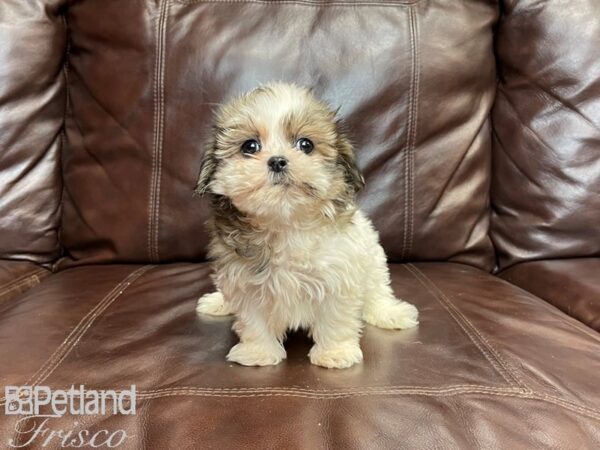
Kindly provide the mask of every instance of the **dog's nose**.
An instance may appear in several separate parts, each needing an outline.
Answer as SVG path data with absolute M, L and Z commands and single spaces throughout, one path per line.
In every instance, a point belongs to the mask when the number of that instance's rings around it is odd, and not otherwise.
M 285 157 L 275 156 L 274 156 L 269 158 L 268 163 L 269 168 L 274 172 L 278 173 L 283 171 L 287 168 L 288 161 Z

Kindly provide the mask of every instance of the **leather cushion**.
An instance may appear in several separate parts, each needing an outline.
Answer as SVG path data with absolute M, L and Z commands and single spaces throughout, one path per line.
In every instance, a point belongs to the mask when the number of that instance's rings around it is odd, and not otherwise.
M 53 423 L 78 429 L 124 428 L 135 437 L 127 448 L 168 448 L 171 444 L 225 448 L 245 444 L 273 449 L 285 441 L 289 449 L 311 443 L 320 448 L 333 440 L 351 448 L 396 448 L 399 441 L 419 448 L 443 442 L 445 448 L 484 447 L 561 447 L 594 448 L 600 444 L 597 378 L 600 371 L 600 338 L 596 333 L 532 295 L 504 281 L 471 267 L 444 262 L 391 266 L 393 288 L 397 295 L 419 306 L 422 323 L 414 330 L 390 331 L 367 327 L 362 342 L 366 361 L 348 370 L 329 370 L 310 365 L 306 356 L 311 343 L 303 334 L 294 334 L 287 341 L 288 359 L 277 367 L 247 368 L 228 363 L 223 358 L 236 339 L 230 330 L 231 318 L 198 317 L 194 311 L 197 297 L 212 288 L 207 265 L 125 266 L 80 267 L 59 272 L 32 289 L 0 317 L 0 340 L 2 353 L 12 364 L 2 366 L 0 381 L 5 384 L 42 384 L 58 388 L 83 383 L 90 388 L 121 388 L 137 384 L 139 407 L 137 416 L 85 417 L 75 426 L 70 415 Z M 10 436 L 15 417 L 4 416 L 1 435 Z
M 504 1 L 504 13 L 497 32 L 500 81 L 493 113 L 494 131 L 494 148 L 492 192 L 493 211 L 491 235 L 498 252 L 500 269 L 521 261 L 594 256 L 600 256 L 600 112 L 600 21 L 600 3 L 596 0 L 572 0 L 566 8 L 563 2 L 527 0 Z
M 503 278 L 542 298 L 571 316 L 581 321 L 597 331 L 600 331 L 600 258 L 582 258 L 580 259 L 536 261 L 518 264 L 499 274 Z
M 203 260 L 207 239 L 204 222 L 207 217 L 206 205 L 192 196 L 215 105 L 269 80 L 287 80 L 314 87 L 317 94 L 337 106 L 349 125 L 367 181 L 360 203 L 381 232 L 382 241 L 391 261 L 449 259 L 492 269 L 494 256 L 488 233 L 488 201 L 491 149 L 489 114 L 496 86 L 491 32 L 498 12 L 493 2 L 400 1 L 270 2 L 187 1 L 125 2 L 118 0 L 89 0 L 71 4 L 67 17 L 72 42 L 69 67 L 71 109 L 67 122 L 63 240 L 70 257 L 62 266 L 95 262 L 145 262 Z
M 0 259 L 23 259 L 41 263 L 50 263 L 60 255 L 58 236 L 61 192 L 60 155 L 66 96 L 66 85 L 63 70 L 64 57 L 66 50 L 66 28 L 60 8 L 62 2 L 57 0 L 3 0 L 0 4 L 0 247 Z

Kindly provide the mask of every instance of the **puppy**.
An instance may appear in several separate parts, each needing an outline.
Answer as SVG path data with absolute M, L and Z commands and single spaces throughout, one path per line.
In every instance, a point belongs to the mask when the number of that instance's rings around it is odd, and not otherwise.
M 384 252 L 371 222 L 356 207 L 356 193 L 365 185 L 356 163 L 354 151 L 335 112 L 304 88 L 292 85 L 277 83 L 260 87 L 226 104 L 218 112 L 210 145 L 206 148 L 196 192 L 210 197 L 213 216 L 209 223 L 212 238 L 208 253 L 214 264 L 213 279 L 218 291 L 200 297 L 197 307 L 199 313 L 217 315 L 235 314 L 234 330 L 240 338 L 227 355 L 227 360 L 249 366 L 278 365 L 286 356 L 283 343 L 287 330 L 307 329 L 315 343 L 308 355 L 313 364 L 330 368 L 345 368 L 361 361 L 363 356 L 359 344 L 363 321 L 382 328 L 403 329 L 417 326 L 417 309 L 410 304 L 396 299 L 392 291 Z

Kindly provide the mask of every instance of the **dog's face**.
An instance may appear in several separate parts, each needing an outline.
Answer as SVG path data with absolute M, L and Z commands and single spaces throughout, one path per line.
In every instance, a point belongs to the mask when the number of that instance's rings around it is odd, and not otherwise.
M 266 219 L 294 220 L 312 211 L 332 219 L 338 211 L 353 205 L 355 195 L 364 183 L 355 161 L 354 151 L 333 111 L 324 103 L 316 99 L 309 90 L 292 85 L 272 84 L 255 89 L 223 106 L 218 113 L 210 144 L 206 149 L 196 191 L 201 194 L 210 193 L 227 197 L 238 210 L 248 216 Z

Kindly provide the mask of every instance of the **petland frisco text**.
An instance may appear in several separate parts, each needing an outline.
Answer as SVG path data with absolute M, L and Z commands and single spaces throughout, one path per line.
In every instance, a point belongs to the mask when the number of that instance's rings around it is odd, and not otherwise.
M 78 421 L 68 422 L 71 429 L 60 429 L 53 427 L 53 421 L 66 415 L 75 416 L 104 415 L 136 415 L 136 386 L 132 385 L 129 389 L 117 391 L 113 390 L 91 390 L 81 385 L 77 387 L 73 386 L 67 390 L 54 390 L 47 386 L 5 386 L 5 415 L 23 415 L 15 424 L 15 436 L 7 443 L 14 448 L 23 448 L 35 442 L 43 447 L 60 445 L 65 448 L 95 448 L 102 447 L 115 448 L 134 436 L 130 435 L 124 430 L 93 430 L 81 429 Z

